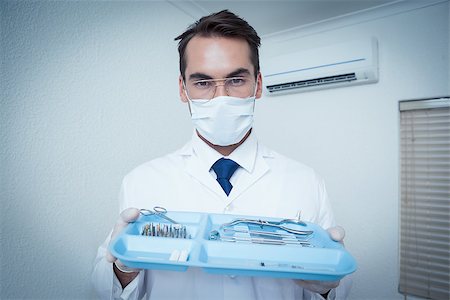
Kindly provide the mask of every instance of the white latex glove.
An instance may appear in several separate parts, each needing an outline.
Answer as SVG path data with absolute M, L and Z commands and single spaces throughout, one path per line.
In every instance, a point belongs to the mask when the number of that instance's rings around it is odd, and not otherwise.
M 138 219 L 140 213 L 139 209 L 135 208 L 127 208 L 121 212 L 120 216 L 118 220 L 115 225 L 111 235 L 110 244 L 114 241 L 117 236 L 121 234 L 121 233 L 129 223 L 133 222 Z M 106 260 L 111 263 L 115 263 L 116 267 L 121 271 L 125 273 L 139 272 L 139 269 L 136 269 L 127 267 L 111 254 L 108 248 L 106 255 Z
M 317 293 L 323 295 L 327 293 L 332 289 L 337 287 L 340 282 L 339 280 L 335 281 L 329 281 L 307 280 L 295 280 L 297 284 L 306 289 L 312 292 Z M 332 240 L 336 241 L 343 244 L 343 240 L 345 236 L 345 230 L 339 226 L 334 227 L 327 228 L 327 231 Z

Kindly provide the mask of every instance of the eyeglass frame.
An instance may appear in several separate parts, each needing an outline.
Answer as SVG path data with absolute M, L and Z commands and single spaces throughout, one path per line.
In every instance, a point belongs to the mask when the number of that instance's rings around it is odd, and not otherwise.
M 230 80 L 239 79 L 246 79 L 247 77 L 248 76 L 232 76 L 234 77 L 230 77 L 217 79 L 210 78 L 212 79 L 203 79 L 192 81 L 192 85 L 193 84 L 204 82 L 210 82 L 215 84 L 214 87 L 214 94 L 213 92 L 211 98 L 207 99 L 209 101 L 213 99 L 217 91 L 217 87 L 219 86 L 223 86 L 225 90 L 227 96 L 231 96 L 229 93 L 228 89 L 226 87 L 226 82 Z M 182 81 L 184 91 L 186 96 L 188 100 L 192 100 L 190 96 L 189 95 L 188 90 L 186 84 L 186 80 Z M 254 90 L 253 95 L 255 95 L 257 90 L 258 84 L 258 79 L 256 76 L 255 81 L 255 86 Z M 251 96 L 251 94 L 243 98 L 242 96 L 242 100 L 243 99 Z M 218 84 L 218 82 L 223 82 L 222 84 Z M 248 77 L 253 78 L 254 77 L 250 76 Z

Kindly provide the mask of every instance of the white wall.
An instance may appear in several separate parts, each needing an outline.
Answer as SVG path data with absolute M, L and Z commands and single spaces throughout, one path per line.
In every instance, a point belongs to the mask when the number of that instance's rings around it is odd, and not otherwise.
M 97 248 L 112 227 L 118 215 L 117 197 L 122 177 L 138 164 L 178 148 L 191 136 L 192 131 L 187 108 L 180 102 L 178 94 L 178 55 L 174 38 L 194 21 L 166 2 L 48 2 L 14 1 L 1 4 L 2 39 L 1 168 L 2 179 L 1 196 L 1 298 L 39 298 L 44 299 L 95 298 L 89 279 Z
M 15 2 L 1 2 L 1 176 L 1 298 L 81 299 L 94 298 L 89 278 L 96 250 L 112 226 L 118 212 L 117 195 L 122 176 L 137 164 L 176 149 L 191 136 L 191 127 L 186 107 L 179 102 L 177 91 L 178 57 L 173 39 L 193 20 L 169 4 L 162 2 Z M 360 270 L 355 274 L 352 299 L 396 299 L 398 224 L 398 100 L 448 94 L 449 8 L 447 3 L 332 30 L 333 24 L 321 34 L 301 28 L 286 35 L 300 37 L 284 43 L 290 47 L 308 47 L 353 37 L 377 36 L 380 49 L 380 80 L 379 84 L 262 99 L 257 106 L 257 132 L 263 141 L 277 150 L 315 167 L 326 180 L 338 221 L 348 230 L 346 245 L 358 260 Z M 274 45 L 273 38 L 263 39 L 262 58 L 286 48 Z
M 399 157 L 399 126 L 398 101 L 413 98 L 449 95 L 449 13 L 448 2 L 419 9 L 416 4 L 395 5 L 389 8 L 301 28 L 268 37 L 263 41 L 262 68 L 264 72 L 264 58 L 295 49 L 309 48 L 357 38 L 377 37 L 379 46 L 379 82 L 375 84 L 265 98 L 258 107 L 258 133 L 265 143 L 316 168 L 326 180 L 328 192 L 332 198 L 337 220 L 347 231 L 346 246 L 355 257 L 360 267 L 354 275 L 354 282 L 351 299 L 402 299 L 397 292 L 398 276 Z

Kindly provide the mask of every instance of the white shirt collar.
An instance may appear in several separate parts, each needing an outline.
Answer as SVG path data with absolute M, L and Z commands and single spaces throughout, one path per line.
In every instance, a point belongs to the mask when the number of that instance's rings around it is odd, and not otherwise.
M 255 164 L 258 146 L 257 140 L 255 136 L 254 129 L 252 129 L 252 132 L 245 141 L 228 156 L 224 156 L 212 148 L 202 140 L 198 136 L 196 131 L 194 130 L 192 141 L 192 146 L 194 154 L 203 162 L 203 166 L 208 173 L 212 165 L 219 159 L 223 157 L 231 159 L 240 165 L 244 169 L 249 173 L 253 172 Z

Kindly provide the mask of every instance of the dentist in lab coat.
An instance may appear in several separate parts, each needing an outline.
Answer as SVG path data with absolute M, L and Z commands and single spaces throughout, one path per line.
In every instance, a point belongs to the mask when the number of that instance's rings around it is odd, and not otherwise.
M 128 223 L 134 221 L 139 215 L 138 208 L 164 207 L 168 210 L 264 216 L 282 218 L 295 218 L 300 210 L 302 220 L 316 223 L 328 230 L 333 239 L 342 241 L 344 234 L 340 227 L 335 227 L 335 222 L 323 180 L 312 168 L 283 156 L 259 143 L 253 128 L 253 117 L 255 102 L 262 94 L 262 79 L 259 69 L 258 48 L 261 40 L 255 31 L 247 22 L 230 12 L 225 10 L 202 18 L 175 39 L 179 41 L 180 66 L 179 89 L 181 100 L 188 105 L 195 130 L 190 141 L 179 150 L 141 165 L 130 172 L 123 180 L 120 196 L 120 216 L 116 225 L 103 244 L 99 247 L 92 276 L 93 283 L 101 299 L 228 299 L 232 300 L 259 299 L 345 299 L 349 291 L 349 281 L 346 277 L 339 282 L 310 281 L 261 277 L 216 275 L 208 274 L 197 268 L 190 268 L 185 272 L 129 269 L 108 252 L 108 245 Z M 216 169 L 216 162 L 224 160 L 234 166 L 227 183 L 222 187 L 222 175 Z

